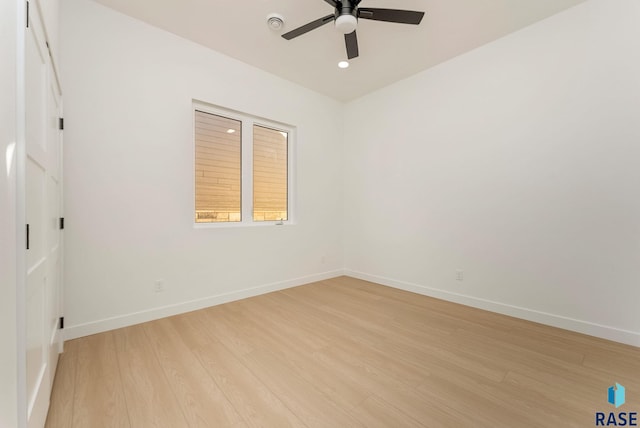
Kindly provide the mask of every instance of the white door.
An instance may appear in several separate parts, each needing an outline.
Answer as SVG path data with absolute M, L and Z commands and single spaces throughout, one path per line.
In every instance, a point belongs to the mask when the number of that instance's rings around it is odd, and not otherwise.
M 26 31 L 26 133 L 25 204 L 28 239 L 28 247 L 26 251 L 26 360 L 28 420 L 28 427 L 43 427 L 46 419 L 51 389 L 61 343 L 58 325 L 61 309 L 61 233 L 60 228 L 61 206 L 61 133 L 58 126 L 61 108 L 61 96 L 50 59 L 44 31 L 36 1 L 32 0 L 29 5 L 28 27 Z

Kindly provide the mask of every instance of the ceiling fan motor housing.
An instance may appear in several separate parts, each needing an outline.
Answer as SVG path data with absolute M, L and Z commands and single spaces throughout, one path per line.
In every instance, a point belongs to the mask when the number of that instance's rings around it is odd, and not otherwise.
M 351 0 L 339 0 L 337 3 L 335 24 L 335 28 L 339 31 L 344 34 L 349 34 L 356 30 L 358 20 L 357 19 L 357 9 L 356 4 L 351 2 Z

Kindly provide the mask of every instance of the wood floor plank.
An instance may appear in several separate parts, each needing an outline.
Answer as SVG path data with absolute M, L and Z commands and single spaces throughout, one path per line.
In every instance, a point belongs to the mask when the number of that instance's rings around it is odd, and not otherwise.
M 240 332 L 254 344 L 258 350 L 272 353 L 276 357 L 287 361 L 292 371 L 305 381 L 314 385 L 316 389 L 328 395 L 332 395 L 336 401 L 340 401 L 345 408 L 355 407 L 367 398 L 368 393 L 353 385 L 345 378 L 332 376 L 331 367 L 322 366 L 315 357 L 318 351 L 328 345 L 325 341 L 316 337 L 312 334 L 300 334 L 300 328 L 299 323 L 295 323 L 297 331 L 291 330 L 292 317 L 288 316 L 286 308 L 282 307 L 266 296 L 261 296 L 259 309 L 252 311 L 250 322 L 244 323 Z
M 146 334 L 163 371 L 171 386 L 189 427 L 201 427 L 205 428 L 215 426 L 234 427 L 245 426 L 240 416 L 222 392 L 195 355 L 191 352 L 185 352 L 185 346 L 181 332 L 175 329 L 172 317 L 143 325 Z M 184 337 L 188 339 L 187 330 L 183 328 Z
M 350 325 L 328 316 L 328 314 L 318 310 L 313 305 L 313 301 L 307 301 L 297 300 L 287 295 L 282 294 L 277 296 L 271 296 L 274 301 L 283 302 L 289 311 L 295 312 L 298 318 L 297 325 L 302 334 L 321 338 L 327 345 L 318 352 L 312 354 L 316 362 L 323 364 L 326 370 L 336 369 L 331 363 L 327 363 L 324 357 L 328 350 L 348 349 L 348 355 L 357 356 L 358 361 L 368 365 L 366 370 L 373 370 L 373 365 L 382 371 L 390 373 L 407 384 L 417 386 L 428 373 L 409 364 L 405 364 L 393 356 L 393 352 L 379 350 L 374 347 L 372 342 L 364 343 L 359 339 L 362 335 L 356 330 L 352 330 Z M 279 348 L 274 349 L 288 350 L 288 348 Z M 347 351 L 341 354 L 345 355 Z
M 510 394 L 517 393 L 514 388 L 505 387 L 504 381 L 496 382 L 489 382 L 480 376 L 476 377 L 448 370 L 444 370 L 431 376 L 421 385 L 417 389 L 421 398 L 425 401 L 446 409 L 452 415 L 451 419 L 456 421 L 460 426 L 468 426 L 492 428 L 497 427 L 515 427 L 524 428 L 541 426 L 539 415 L 532 413 L 529 408 L 519 406 L 517 400 L 513 400 Z
M 282 305 L 278 297 L 270 295 L 262 295 L 254 302 L 238 302 L 245 309 L 245 313 L 241 316 L 248 319 L 248 324 L 254 328 L 258 327 L 266 333 L 271 333 L 271 336 L 277 340 L 286 348 L 293 348 L 297 349 L 301 348 L 310 350 L 323 348 L 327 345 L 327 341 L 320 335 L 308 335 L 300 334 L 300 323 L 302 320 L 300 314 L 290 310 L 290 306 L 286 305 Z M 248 318 L 245 314 L 251 314 Z M 238 317 L 235 322 L 239 322 Z
M 56 374 L 52 391 L 50 409 L 45 426 L 47 428 L 67 428 L 72 426 L 73 422 L 73 408 L 76 383 L 77 355 L 77 348 L 79 341 L 70 341 L 65 344 L 65 352 L 60 355 Z
M 452 426 L 453 422 L 458 426 L 465 426 L 460 424 L 471 421 L 465 413 L 454 412 L 448 404 L 439 399 L 435 400 L 428 399 L 413 382 L 408 381 L 396 371 L 386 369 L 391 365 L 397 364 L 392 357 L 385 355 L 366 355 L 354 348 L 344 349 L 338 345 L 327 348 L 321 355 L 329 366 L 333 368 L 334 376 L 350 378 L 363 389 L 371 393 L 371 398 L 380 400 L 391 407 L 391 417 L 396 409 L 402 411 L 404 415 L 412 420 L 418 421 L 428 427 L 443 427 Z M 432 378 L 433 374 L 426 374 L 418 369 L 413 368 L 411 372 L 422 384 Z
M 632 381 L 636 381 L 636 385 L 640 386 L 640 358 L 638 358 L 637 352 L 624 345 L 614 347 L 610 347 L 605 350 L 593 349 L 586 352 L 585 358 L 583 364 L 585 366 L 609 373 L 615 377 L 624 377 L 626 373 L 637 373 L 639 376 L 635 377 Z
M 129 418 L 133 427 L 163 427 L 170 428 L 188 426 L 187 422 L 179 405 L 174 391 L 175 385 L 170 384 L 165 377 L 164 373 L 144 332 L 144 325 L 137 325 L 113 331 L 114 345 L 121 374 L 127 403 Z
M 513 386 L 512 391 L 518 391 L 518 396 L 509 398 L 515 405 L 528 406 L 530 415 L 544 421 L 549 426 L 583 427 L 593 425 L 595 409 L 601 408 L 607 403 L 602 398 L 588 401 L 582 400 L 576 401 L 574 396 L 569 395 L 554 386 L 538 380 L 531 376 L 515 372 L 509 372 L 503 384 Z M 593 396 L 600 395 L 604 398 L 604 394 L 600 391 L 593 391 Z M 535 407 L 528 405 L 535 401 Z M 594 409 L 590 412 L 585 409 Z
M 79 428 L 88 427 L 123 428 L 131 427 L 125 395 L 125 390 L 118 366 L 116 349 L 113 332 L 106 333 L 89 336 L 78 340 L 76 362 L 77 366 L 73 410 L 73 428 Z
M 427 426 L 413 419 L 404 412 L 396 408 L 380 398 L 373 394 L 360 404 L 356 409 L 352 410 L 353 415 L 368 428 L 380 428 L 397 427 L 418 428 Z
M 329 426 L 334 427 L 356 427 L 364 425 L 352 416 L 330 397 L 324 394 L 313 385 L 297 375 L 287 362 L 267 351 L 257 350 L 242 357 L 243 363 L 265 384 L 279 397 L 282 401 L 306 426 L 322 428 Z
M 245 366 L 240 358 L 227 349 L 225 345 L 219 342 L 211 342 L 194 351 L 196 355 L 209 374 L 217 383 L 225 395 L 238 411 L 248 427 L 299 427 L 304 426 L 301 420 L 284 405 L 280 398 L 275 394 L 253 373 Z
M 546 358 L 551 358 L 569 363 L 578 365 L 582 363 L 585 356 L 583 352 L 565 342 L 553 343 L 553 338 L 545 337 L 520 328 L 516 331 L 512 332 L 506 332 L 488 328 L 483 326 L 475 326 L 472 328 L 464 327 L 456 330 L 455 334 L 459 336 L 454 339 L 462 342 L 469 338 L 486 337 L 496 344 L 513 349 L 525 358 L 530 354 L 537 354 Z M 554 346 L 549 346 L 552 342 Z
M 207 310 L 193 312 L 191 315 L 193 320 L 197 321 L 203 329 L 203 333 L 208 337 L 220 342 L 224 344 L 237 355 L 243 355 L 252 352 L 256 346 L 238 332 L 238 328 L 244 324 L 250 322 L 250 316 L 241 316 L 238 318 L 239 311 L 237 301 L 230 304 L 214 307 Z
M 578 385 L 596 387 L 602 380 L 602 376 L 591 370 L 586 370 L 580 362 L 583 358 L 577 358 L 573 362 L 557 357 L 565 347 L 565 345 L 554 345 L 552 351 L 548 352 L 542 351 L 548 347 L 543 346 L 534 350 L 511 343 L 509 337 L 505 337 L 500 334 L 494 337 L 484 334 L 475 334 L 460 329 L 453 340 L 469 349 L 472 349 L 483 355 L 493 355 L 494 361 L 501 365 L 505 370 L 526 373 L 536 371 L 538 377 L 548 379 L 549 383 L 553 383 L 558 387 L 566 382 L 568 388 L 574 388 Z M 580 394 L 580 388 L 573 394 Z
M 177 315 L 170 318 L 173 326 L 180 334 L 183 343 L 190 349 L 195 349 L 208 344 L 213 340 L 217 340 L 208 335 L 203 331 L 203 327 L 199 319 L 208 311 L 197 311 L 184 314 Z
M 69 342 L 59 364 L 47 427 L 62 427 L 265 427 L 448 427 L 493 428 L 576 427 L 593 425 L 594 412 L 607 410 L 606 390 L 617 381 L 627 388 L 627 412 L 640 408 L 640 348 L 625 345 L 447 302 L 347 277 L 339 277 Z
M 385 340 L 384 333 L 378 329 L 371 329 L 363 317 L 360 321 L 352 322 L 354 314 L 349 313 L 338 307 L 334 296 L 323 296 L 323 293 L 319 293 L 319 288 L 323 288 L 324 282 L 316 283 L 316 287 L 303 286 L 292 289 L 284 290 L 281 293 L 291 297 L 301 304 L 305 305 L 305 309 L 316 318 L 320 320 L 326 320 L 331 329 L 337 325 L 342 332 L 341 337 L 347 336 L 352 340 L 359 342 L 364 346 L 368 346 L 372 343 L 379 343 Z M 318 329 L 320 332 L 322 335 L 322 329 Z

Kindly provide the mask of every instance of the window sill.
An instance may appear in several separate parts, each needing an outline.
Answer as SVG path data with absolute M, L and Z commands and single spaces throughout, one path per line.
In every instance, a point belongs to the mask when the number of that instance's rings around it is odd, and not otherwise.
M 215 222 L 207 223 L 193 223 L 193 229 L 204 229 L 237 228 L 270 227 L 280 227 L 293 226 L 296 224 L 291 221 L 285 221 L 281 223 L 279 222 L 223 222 L 213 223 Z

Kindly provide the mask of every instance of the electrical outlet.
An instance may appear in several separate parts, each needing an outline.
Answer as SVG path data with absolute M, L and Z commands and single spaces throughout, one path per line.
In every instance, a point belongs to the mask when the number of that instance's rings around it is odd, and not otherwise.
M 456 269 L 456 280 L 459 281 L 463 281 L 464 279 L 464 271 L 461 269 Z
M 153 290 L 155 293 L 159 293 L 165 291 L 165 287 L 164 280 L 160 279 L 158 280 L 156 280 L 154 284 Z

